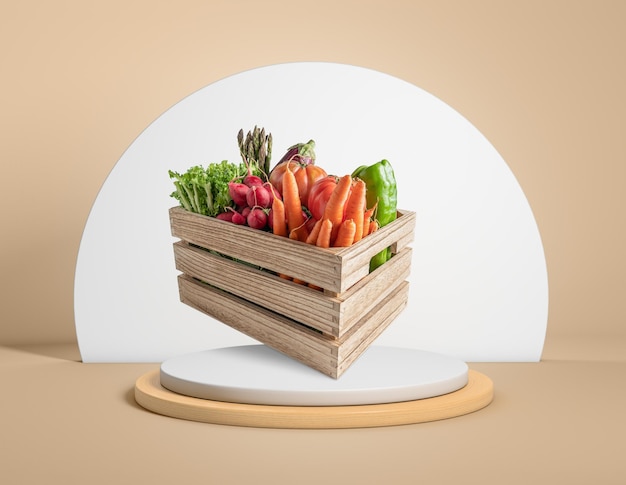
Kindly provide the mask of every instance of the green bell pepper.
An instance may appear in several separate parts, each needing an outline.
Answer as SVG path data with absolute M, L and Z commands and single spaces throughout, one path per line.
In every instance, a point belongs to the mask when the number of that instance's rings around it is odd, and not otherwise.
M 357 168 L 352 174 L 352 178 L 358 178 L 364 181 L 366 185 L 366 191 L 367 207 L 371 209 L 376 203 L 375 218 L 381 227 L 395 220 L 397 216 L 397 186 L 394 172 L 391 164 L 386 159 L 369 166 L 363 165 Z M 390 248 L 386 248 L 373 257 L 370 262 L 370 272 L 378 267 L 391 258 L 391 252 Z

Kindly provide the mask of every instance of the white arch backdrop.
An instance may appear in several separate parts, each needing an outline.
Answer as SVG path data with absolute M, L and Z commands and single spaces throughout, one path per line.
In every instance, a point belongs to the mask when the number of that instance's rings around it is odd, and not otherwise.
M 189 166 L 223 160 L 240 161 L 236 133 L 259 125 L 273 134 L 275 161 L 294 143 L 315 139 L 318 163 L 335 174 L 349 173 L 357 166 L 387 158 L 395 168 L 399 194 L 399 207 L 417 212 L 417 219 L 408 307 L 375 343 L 382 345 L 416 348 L 450 355 L 468 361 L 539 361 L 543 347 L 548 313 L 548 280 L 542 244 L 533 213 L 516 179 L 496 150 L 475 127 L 448 105 L 414 85 L 377 71 L 342 64 L 307 62 L 267 66 L 233 75 L 193 93 L 162 114 L 130 145 L 106 179 L 91 210 L 80 245 L 75 276 L 75 324 L 83 362 L 161 362 L 177 354 L 256 342 L 179 302 L 167 208 L 176 204 L 167 170 L 185 171 Z

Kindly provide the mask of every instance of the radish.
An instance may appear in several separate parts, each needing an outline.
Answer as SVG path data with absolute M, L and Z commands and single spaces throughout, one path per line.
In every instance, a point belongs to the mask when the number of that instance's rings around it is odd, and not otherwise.
M 247 222 L 249 226 L 255 229 L 264 229 L 267 225 L 268 220 L 267 219 L 267 215 L 262 209 L 258 208 L 253 208 L 250 212 L 247 217 Z
M 249 188 L 246 199 L 247 201 L 247 205 L 251 207 L 257 207 L 268 208 L 271 204 L 271 196 L 267 189 L 262 186 L 253 186 Z
M 237 212 L 233 211 L 232 221 L 234 224 L 241 225 L 245 225 L 246 223 L 246 218 L 241 214 Z
M 225 211 L 227 212 L 220 213 L 216 215 L 216 217 L 217 219 L 229 222 L 232 222 L 232 220 L 234 212 L 232 211 Z
M 243 182 L 243 183 L 249 187 L 258 186 L 262 186 L 264 183 L 262 179 L 255 175 L 249 174 L 244 177 Z
M 229 194 L 232 200 L 239 206 L 247 206 L 247 196 L 250 189 L 248 186 L 242 183 L 232 182 L 228 183 Z
M 240 210 L 241 215 L 245 218 L 247 218 L 248 214 L 251 212 L 252 208 L 248 206 L 244 207 Z

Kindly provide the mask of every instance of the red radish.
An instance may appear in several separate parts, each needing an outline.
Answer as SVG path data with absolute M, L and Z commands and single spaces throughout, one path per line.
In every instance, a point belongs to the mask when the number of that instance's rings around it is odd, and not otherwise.
M 216 216 L 217 219 L 229 222 L 232 222 L 232 220 L 234 212 L 232 211 L 227 211 L 222 213 L 221 213 Z
M 267 189 L 262 186 L 251 186 L 247 194 L 247 205 L 251 207 L 257 207 L 268 208 L 271 204 L 271 198 L 270 194 Z
M 247 222 L 249 226 L 255 229 L 264 229 L 267 225 L 267 215 L 262 209 L 258 208 L 253 208 L 250 212 L 247 217 Z
M 247 218 L 248 215 L 252 209 L 248 205 L 240 210 L 241 215 L 245 218 Z
M 243 182 L 243 183 L 249 187 L 257 186 L 261 186 L 265 183 L 263 181 L 260 177 L 253 175 L 249 174 L 244 177 Z
M 229 182 L 228 186 L 229 188 L 229 195 L 236 205 L 241 206 L 245 206 L 247 203 L 247 196 L 250 189 L 248 186 L 242 183 L 233 182 Z
M 246 219 L 242 214 L 233 211 L 232 221 L 234 224 L 241 225 L 245 225 L 246 223 Z

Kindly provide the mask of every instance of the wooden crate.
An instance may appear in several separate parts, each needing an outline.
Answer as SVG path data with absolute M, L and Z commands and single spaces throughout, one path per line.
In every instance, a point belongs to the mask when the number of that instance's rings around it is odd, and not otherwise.
M 261 231 L 193 213 L 177 206 L 169 210 L 172 235 L 181 240 L 174 243 L 175 265 L 182 273 L 179 277 L 180 298 L 182 302 L 283 353 L 333 378 L 338 378 L 384 330 L 405 307 L 408 299 L 408 278 L 411 262 L 411 249 L 408 245 L 413 240 L 415 213 L 399 210 L 397 219 L 350 247 L 324 249 Z M 386 247 L 392 247 L 393 258 L 370 274 L 369 267 L 371 257 Z M 321 291 L 281 278 L 276 274 L 286 274 L 321 287 Z

